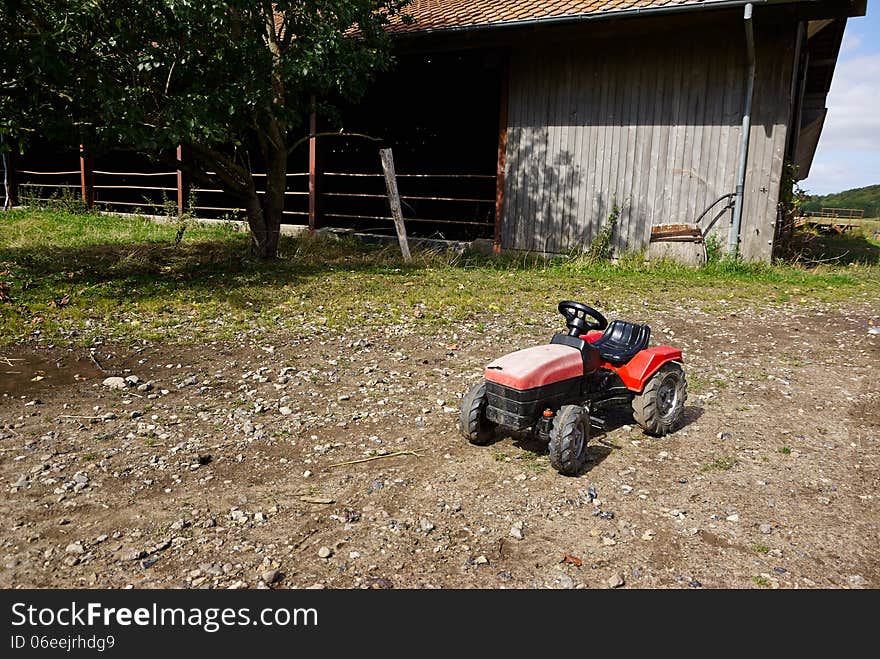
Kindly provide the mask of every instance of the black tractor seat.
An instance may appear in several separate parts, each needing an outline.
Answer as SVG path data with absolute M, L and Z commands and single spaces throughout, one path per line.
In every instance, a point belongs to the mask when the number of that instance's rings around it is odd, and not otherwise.
M 617 365 L 625 364 L 639 352 L 647 347 L 650 337 L 651 328 L 647 325 L 641 325 L 620 320 L 614 320 L 609 324 L 602 337 L 591 344 L 597 349 L 601 357 L 607 361 Z

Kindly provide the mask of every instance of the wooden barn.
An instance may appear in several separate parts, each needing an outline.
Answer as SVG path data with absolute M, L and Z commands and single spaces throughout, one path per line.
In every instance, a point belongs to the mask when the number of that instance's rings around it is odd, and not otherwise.
M 556 255 L 587 249 L 617 206 L 620 214 L 612 236 L 614 253 L 648 248 L 662 226 L 685 225 L 684 235 L 670 236 L 685 243 L 710 230 L 719 244 L 749 260 L 768 262 L 787 235 L 779 197 L 793 181 L 807 177 L 826 113 L 826 102 L 847 18 L 865 14 L 866 0 L 413 0 L 406 10 L 411 19 L 391 24 L 397 64 L 375 81 L 365 97 L 349 105 L 342 99 L 337 117 L 313 117 L 313 130 L 371 134 L 393 150 L 407 232 L 414 236 L 491 241 L 496 250 L 524 250 Z M 314 138 L 290 155 L 284 221 L 314 228 L 343 226 L 361 232 L 394 234 L 375 141 Z M 94 162 L 44 146 L 32 149 L 19 166 L 23 190 L 80 188 L 84 199 L 105 210 L 162 209 L 176 192 L 178 210 L 187 202 L 182 175 L 126 154 L 109 154 Z M 192 208 L 201 217 L 234 215 L 236 202 L 220 190 L 194 188 Z M 81 170 L 46 172 L 61 163 L 78 161 Z
M 457 216 L 487 229 L 497 248 L 562 254 L 589 246 L 616 203 L 621 210 L 613 244 L 618 251 L 647 248 L 656 225 L 681 224 L 709 227 L 723 245 L 737 248 L 746 260 L 769 261 L 779 234 L 781 185 L 807 176 L 821 129 L 829 89 L 847 17 L 865 15 L 865 0 L 541 0 L 414 0 L 407 10 L 414 20 L 394 24 L 399 64 L 347 118 L 348 125 L 383 135 L 394 148 L 402 171 L 450 170 L 484 176 L 495 187 L 494 206 L 478 206 L 493 199 L 490 191 L 449 193 L 453 180 L 433 189 L 434 198 L 458 203 Z M 334 191 L 345 163 L 357 162 L 357 145 L 327 144 L 318 147 L 318 169 L 332 174 L 319 178 L 322 223 L 349 216 L 336 205 L 346 193 Z M 420 204 L 431 195 L 412 195 L 412 204 Z M 412 205 L 410 216 L 431 215 Z

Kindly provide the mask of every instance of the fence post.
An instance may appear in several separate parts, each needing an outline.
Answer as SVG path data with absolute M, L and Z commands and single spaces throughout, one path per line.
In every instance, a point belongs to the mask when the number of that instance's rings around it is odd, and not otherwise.
M 188 177 L 183 168 L 183 164 L 185 155 L 184 146 L 178 145 L 176 150 L 177 170 L 177 203 L 178 217 L 181 217 L 187 209 L 187 199 L 189 191 L 190 182 Z
M 92 210 L 95 201 L 94 178 L 94 158 L 86 153 L 85 145 L 80 144 L 80 164 L 81 186 L 82 199 L 87 209 Z
M 317 190 L 316 181 L 317 175 L 316 166 L 317 162 L 316 143 L 316 128 L 317 122 L 315 106 L 315 97 L 311 96 L 311 109 L 309 123 L 309 168 L 308 191 L 309 206 L 308 213 L 309 233 L 313 235 L 316 228 L 317 198 Z
M 14 148 L 4 155 L 5 161 L 5 174 L 6 178 L 5 185 L 4 210 L 14 207 L 18 205 L 18 190 L 16 170 L 16 152 Z
M 398 191 L 394 167 L 392 149 L 380 149 L 380 157 L 384 173 L 389 202 L 390 207 L 396 230 L 401 251 L 405 262 L 411 262 L 411 255 L 409 249 L 405 226 L 403 220 L 399 194 Z

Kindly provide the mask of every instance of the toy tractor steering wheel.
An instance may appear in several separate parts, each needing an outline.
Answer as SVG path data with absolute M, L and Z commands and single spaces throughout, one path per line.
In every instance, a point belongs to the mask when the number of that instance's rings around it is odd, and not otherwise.
M 607 319 L 597 310 L 584 304 L 574 301 L 561 301 L 558 306 L 558 310 L 565 318 L 569 336 L 579 336 L 589 330 L 604 330 L 608 325 Z

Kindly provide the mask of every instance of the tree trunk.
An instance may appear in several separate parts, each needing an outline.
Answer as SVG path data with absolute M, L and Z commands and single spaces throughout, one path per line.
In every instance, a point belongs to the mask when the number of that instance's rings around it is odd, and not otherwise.
M 245 202 L 245 207 L 252 238 L 252 253 L 259 259 L 271 259 L 277 256 L 281 224 L 283 216 L 286 184 L 286 152 L 279 150 L 267 155 L 266 190 L 263 195 L 258 194 L 252 181 Z

